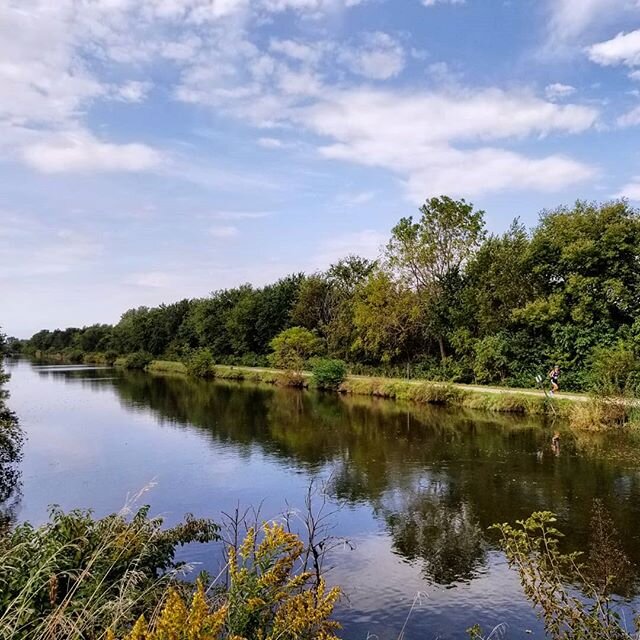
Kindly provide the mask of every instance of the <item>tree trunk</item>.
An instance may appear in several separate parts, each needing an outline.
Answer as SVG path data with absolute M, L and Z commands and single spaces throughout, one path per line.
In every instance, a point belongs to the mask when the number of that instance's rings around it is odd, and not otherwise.
M 442 360 L 446 359 L 446 354 L 444 342 L 444 338 L 441 336 L 439 336 L 438 339 L 440 351 L 441 359 Z

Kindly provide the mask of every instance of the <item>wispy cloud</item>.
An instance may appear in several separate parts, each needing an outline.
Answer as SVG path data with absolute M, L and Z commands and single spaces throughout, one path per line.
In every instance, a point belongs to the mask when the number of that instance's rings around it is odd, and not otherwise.
M 228 225 L 216 225 L 209 228 L 208 232 L 210 236 L 218 239 L 231 238 L 237 236 L 239 232 L 238 228 L 236 226 Z
M 252 220 L 266 218 L 272 216 L 274 212 L 268 211 L 217 211 L 213 213 L 213 218 L 220 220 Z
M 574 86 L 560 83 L 553 83 L 545 86 L 545 93 L 546 97 L 550 100 L 556 100 L 566 98 L 574 94 L 576 90 Z
M 594 44 L 587 49 L 588 56 L 595 63 L 605 66 L 610 66 L 623 64 L 631 67 L 640 66 L 640 29 L 627 33 L 620 33 L 612 39 Z
M 22 152 L 24 160 L 27 164 L 40 171 L 47 173 L 109 171 L 142 171 L 158 167 L 163 161 L 162 153 L 147 145 L 135 143 L 117 144 L 102 141 L 84 132 L 74 132 L 65 134 L 58 134 L 42 142 L 26 146 Z

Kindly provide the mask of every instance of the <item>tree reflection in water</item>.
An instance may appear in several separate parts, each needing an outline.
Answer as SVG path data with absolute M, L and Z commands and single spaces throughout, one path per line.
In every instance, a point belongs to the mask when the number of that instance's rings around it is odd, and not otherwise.
M 409 561 L 420 561 L 424 576 L 431 582 L 444 586 L 450 586 L 457 582 L 471 580 L 485 564 L 487 546 L 481 529 L 471 507 L 463 501 L 450 501 L 442 485 L 436 482 L 412 491 L 394 495 L 393 506 L 385 502 L 381 509 L 392 537 L 394 549 Z

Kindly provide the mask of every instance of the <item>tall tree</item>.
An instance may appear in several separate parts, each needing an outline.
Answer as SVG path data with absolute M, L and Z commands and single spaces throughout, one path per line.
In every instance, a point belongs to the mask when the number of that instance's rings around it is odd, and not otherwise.
M 354 319 L 356 338 L 352 349 L 363 352 L 366 358 L 387 363 L 397 359 L 409 360 L 413 349 L 419 345 L 423 320 L 422 307 L 417 293 L 396 280 L 386 271 L 380 270 L 371 275 L 365 286 L 359 291 L 354 304 Z
M 386 262 L 389 268 L 398 275 L 403 282 L 417 292 L 431 312 L 431 327 L 437 338 L 442 359 L 446 358 L 445 335 L 447 328 L 446 312 L 449 305 L 445 298 L 451 280 L 457 278 L 460 271 L 485 238 L 484 221 L 484 211 L 474 211 L 473 205 L 463 200 L 454 200 L 446 196 L 430 198 L 420 209 L 420 217 L 415 223 L 412 217 L 402 218 L 392 230 L 392 237 L 386 248 Z

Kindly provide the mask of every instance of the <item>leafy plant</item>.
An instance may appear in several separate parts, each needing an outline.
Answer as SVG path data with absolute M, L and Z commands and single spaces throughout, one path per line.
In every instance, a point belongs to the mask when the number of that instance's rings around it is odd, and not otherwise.
M 633 350 L 621 342 L 612 347 L 599 347 L 594 350 L 591 359 L 591 364 L 588 374 L 588 380 L 590 388 L 597 393 L 607 396 L 633 395 L 637 392 L 640 381 L 640 363 Z
M 127 369 L 143 369 L 153 361 L 153 357 L 150 353 L 142 351 L 137 351 L 126 356 L 124 363 L 124 367 Z
M 0 332 L 0 532 L 10 525 L 13 515 L 13 509 L 16 497 L 19 493 L 19 484 L 20 472 L 17 466 L 22 456 L 22 448 L 24 437 L 16 415 L 7 407 L 5 403 L 9 393 L 2 387 L 9 379 L 2 366 L 2 352 L 5 346 L 4 335 Z
M 272 364 L 277 368 L 295 372 L 301 372 L 304 367 L 305 361 L 310 358 L 319 354 L 322 347 L 322 342 L 317 336 L 310 331 L 301 327 L 293 327 L 278 334 L 271 342 L 271 347 L 273 351 L 271 358 Z
M 201 349 L 192 354 L 186 364 L 188 374 L 193 377 L 200 378 L 210 378 L 214 376 L 214 360 L 211 352 L 207 349 Z
M 316 359 L 313 363 L 312 372 L 313 376 L 313 380 L 317 388 L 327 390 L 337 390 L 344 381 L 347 374 L 347 369 L 346 365 L 342 360 L 332 359 Z
M 276 522 L 262 525 L 261 536 L 251 527 L 239 548 L 231 547 L 229 551 L 229 585 L 210 602 L 201 582 L 189 605 L 177 591 L 172 590 L 156 622 L 150 625 L 141 617 L 123 640 L 218 640 L 238 638 L 260 638 L 264 640 L 334 640 L 338 623 L 330 619 L 340 593 L 338 588 L 327 589 L 322 579 L 316 584 L 312 572 L 297 572 L 295 567 L 301 563 L 305 547 L 298 537 Z M 107 637 L 112 639 L 116 636 L 111 632 Z
M 636 636 L 625 625 L 621 617 L 613 607 L 610 597 L 610 587 L 616 578 L 611 572 L 620 571 L 619 551 L 612 544 L 608 549 L 618 560 L 599 567 L 594 564 L 586 565 L 581 562 L 581 553 L 575 552 L 566 554 L 561 552 L 559 545 L 562 534 L 555 526 L 556 518 L 553 513 L 545 511 L 535 513 L 525 520 L 518 520 L 516 526 L 501 524 L 493 526 L 501 535 L 500 545 L 505 552 L 510 565 L 518 571 L 525 595 L 538 609 L 543 620 L 547 634 L 554 640 L 631 640 Z M 610 544 L 615 540 L 611 537 L 604 537 L 601 543 Z M 607 531 L 607 525 L 601 525 L 601 531 Z
M 38 529 L 27 523 L 19 525 L 0 539 L 0 639 L 5 640 L 38 640 L 64 638 L 92 638 L 104 626 L 132 622 L 144 611 L 153 609 L 161 599 L 164 591 L 183 564 L 175 561 L 176 546 L 194 542 L 207 542 L 217 538 L 218 527 L 212 522 L 187 516 L 183 523 L 169 529 L 161 529 L 162 519 L 148 517 L 148 507 L 144 507 L 128 518 L 122 513 L 95 520 L 90 511 L 77 510 L 66 513 L 55 507 L 51 510 L 49 522 Z

